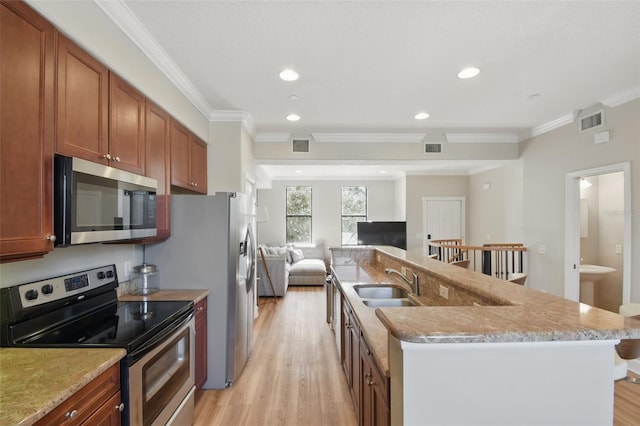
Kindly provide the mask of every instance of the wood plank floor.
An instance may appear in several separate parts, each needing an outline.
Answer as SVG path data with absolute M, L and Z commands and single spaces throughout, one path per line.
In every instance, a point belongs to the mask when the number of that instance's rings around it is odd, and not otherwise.
M 286 297 L 278 299 L 277 304 L 272 303 L 272 298 L 260 298 L 260 314 L 255 326 L 255 340 L 252 354 L 242 375 L 229 390 L 204 390 L 196 393 L 195 426 L 218 426 L 317 425 L 356 426 L 356 419 L 350 396 L 333 341 L 334 336 L 325 322 L 325 292 L 319 287 L 289 287 Z M 615 385 L 615 395 L 614 426 L 640 426 L 640 385 L 619 381 Z

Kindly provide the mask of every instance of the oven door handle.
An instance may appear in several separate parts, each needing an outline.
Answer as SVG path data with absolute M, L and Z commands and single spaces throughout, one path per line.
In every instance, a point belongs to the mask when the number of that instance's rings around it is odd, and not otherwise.
M 170 336 L 184 328 L 187 327 L 194 315 L 194 311 L 190 311 L 188 315 L 184 317 L 177 322 L 173 323 L 147 341 L 128 355 L 128 362 L 129 366 L 131 365 L 143 357 L 157 346 L 162 343 Z

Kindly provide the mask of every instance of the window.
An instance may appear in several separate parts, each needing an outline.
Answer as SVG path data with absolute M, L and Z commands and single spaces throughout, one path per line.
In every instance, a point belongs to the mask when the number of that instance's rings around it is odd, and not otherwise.
M 287 244 L 311 244 L 312 209 L 312 188 L 307 186 L 294 186 L 290 187 L 286 187 L 286 240 Z
M 358 241 L 357 236 L 357 222 L 363 221 L 367 220 L 367 186 L 348 186 L 342 188 L 342 210 L 341 225 L 342 245 L 356 245 Z

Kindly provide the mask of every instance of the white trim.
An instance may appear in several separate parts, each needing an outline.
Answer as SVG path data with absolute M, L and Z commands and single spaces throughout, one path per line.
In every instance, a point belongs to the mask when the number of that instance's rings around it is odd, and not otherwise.
M 287 142 L 291 136 L 291 133 L 266 132 L 256 133 L 255 140 L 256 143 L 267 142 Z
M 238 110 L 212 110 L 208 117 L 210 122 L 241 122 L 242 124 L 252 137 L 253 139 L 255 136 L 255 129 L 252 118 L 250 114 L 244 111 Z
M 518 143 L 520 140 L 518 134 L 510 133 L 445 133 L 446 140 L 450 143 Z
M 576 112 L 572 112 L 556 119 L 532 128 L 528 137 L 534 137 L 551 131 L 571 123 L 575 120 L 577 114 Z
M 624 175 L 624 206 L 623 275 L 622 304 L 630 303 L 631 289 L 632 230 L 631 167 L 630 162 L 625 162 L 571 172 L 565 174 L 565 297 L 571 300 L 579 301 L 579 273 L 578 269 L 580 254 L 580 249 L 579 245 L 580 237 L 579 181 L 581 177 L 587 177 L 622 171 Z
M 640 87 L 636 87 L 624 92 L 618 94 L 618 95 L 610 97 L 602 101 L 602 104 L 609 107 L 616 107 L 635 99 L 640 98 Z
M 182 71 L 156 41 L 144 26 L 122 0 L 93 0 L 96 4 L 123 32 L 184 95 L 207 119 L 211 114 L 213 109 L 199 91 Z
M 458 197 L 440 197 L 422 196 L 422 253 L 426 254 L 428 249 L 427 226 L 426 204 L 430 201 L 461 201 L 461 233 L 460 237 L 464 243 L 466 236 L 466 197 L 462 196 Z
M 316 142 L 323 143 L 416 143 L 421 141 L 427 135 L 424 133 L 313 133 L 311 134 Z

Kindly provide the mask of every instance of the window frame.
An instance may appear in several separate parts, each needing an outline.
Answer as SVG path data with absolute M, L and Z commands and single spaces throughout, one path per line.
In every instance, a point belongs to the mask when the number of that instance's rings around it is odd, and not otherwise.
M 291 185 L 285 187 L 285 238 L 286 244 L 297 245 L 311 245 L 313 240 L 313 190 L 312 186 L 306 185 Z M 304 188 L 308 189 L 309 193 L 309 214 L 289 214 L 289 191 L 292 190 L 299 191 Z M 289 240 L 289 218 L 308 218 L 309 222 L 309 241 L 297 241 L 293 242 Z
M 357 236 L 357 222 L 362 221 L 368 221 L 368 187 L 365 185 L 346 185 L 341 187 L 341 220 L 340 218 L 341 226 L 341 246 L 352 246 L 357 245 L 358 241 Z M 364 188 L 364 214 L 344 214 L 344 192 L 345 188 Z M 356 220 L 356 230 L 354 231 L 355 239 L 355 243 L 345 243 L 344 238 L 345 234 L 344 223 L 345 218 L 362 218 L 362 220 Z

